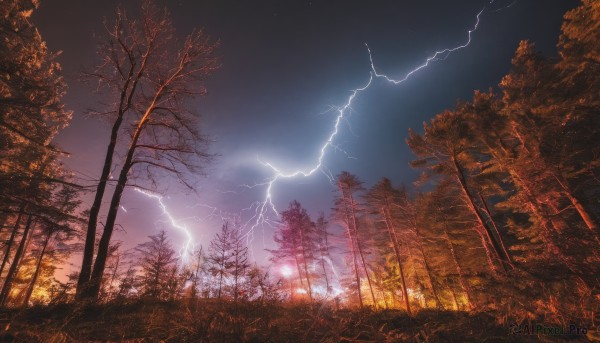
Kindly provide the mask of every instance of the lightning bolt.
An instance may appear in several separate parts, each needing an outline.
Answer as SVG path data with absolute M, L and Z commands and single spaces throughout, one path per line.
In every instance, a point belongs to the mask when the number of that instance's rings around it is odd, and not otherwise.
M 187 240 L 183 244 L 179 252 L 182 263 L 185 264 L 193 254 L 193 250 L 192 235 L 187 226 L 179 224 L 178 222 L 169 211 L 167 207 L 163 201 L 163 197 L 157 194 L 150 193 L 146 191 L 142 190 L 138 188 L 134 188 L 134 190 L 143 195 L 156 201 L 161 209 L 162 209 L 163 213 L 167 218 L 171 226 L 183 232 Z
M 323 163 L 326 153 L 329 148 L 340 149 L 333 143 L 340 130 L 340 122 L 345 119 L 346 114 L 352 109 L 352 104 L 359 94 L 367 90 L 373 82 L 373 78 L 380 78 L 394 85 L 403 83 L 416 73 L 426 68 L 433 62 L 446 59 L 449 55 L 470 45 L 472 38 L 472 33 L 476 31 L 479 25 L 481 14 L 485 11 L 485 7 L 476 14 L 476 21 L 473 27 L 468 31 L 466 42 L 450 48 L 447 48 L 437 51 L 429 57 L 421 64 L 415 67 L 399 79 L 394 79 L 384 74 L 379 73 L 375 66 L 370 48 L 365 44 L 368 52 L 371 70 L 369 79 L 365 84 L 350 91 L 350 95 L 342 106 L 334 107 L 330 109 L 338 112 L 332 129 L 328 137 L 322 144 L 319 150 L 319 156 L 313 165 L 303 169 L 285 172 L 274 164 L 270 162 L 265 162 L 257 158 L 258 162 L 272 171 L 272 176 L 262 183 L 246 187 L 263 186 L 267 186 L 263 200 L 256 209 L 256 213 L 252 219 L 254 221 L 249 233 L 251 234 L 255 228 L 262 224 L 270 222 L 269 214 L 272 213 L 278 216 L 279 214 L 273 202 L 273 190 L 277 182 L 283 179 L 289 179 L 299 177 L 309 177 L 319 170 L 323 172 L 330 181 L 333 182 L 333 177 L 330 171 L 325 167 Z M 488 4 L 492 4 L 495 0 L 491 0 Z

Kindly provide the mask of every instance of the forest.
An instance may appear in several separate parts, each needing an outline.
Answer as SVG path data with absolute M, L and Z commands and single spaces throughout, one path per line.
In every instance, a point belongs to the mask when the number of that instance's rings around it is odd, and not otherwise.
M 385 175 L 374 185 L 363 183 L 360 176 L 343 170 L 333 178 L 331 207 L 312 215 L 296 199 L 278 213 L 268 265 L 254 262 L 242 222 L 225 219 L 218 233 L 194 248 L 191 259 L 184 264 L 165 230 L 145 236 L 135 248 L 126 251 L 114 237 L 124 191 L 147 192 L 164 178 L 175 179 L 186 187 L 193 187 L 190 175 L 204 173 L 212 158 L 209 139 L 201 133 L 190 100 L 206 95 L 205 80 L 219 71 L 218 42 L 199 30 L 178 41 L 169 11 L 146 0 L 133 15 L 120 6 L 105 24 L 106 31 L 98 43 L 98 63 L 81 73 L 82 83 L 100 91 L 108 106 L 90 110 L 89 116 L 108 122 L 110 130 L 97 182 L 81 185 L 61 160 L 70 153 L 54 143 L 56 135 L 70 124 L 73 114 L 62 101 L 68 90 L 55 52 L 50 51 L 30 16 L 39 6 L 38 0 L 4 0 L 0 8 L 0 341 L 36 342 L 116 341 L 139 342 L 309 342 L 600 341 L 598 313 L 600 306 L 600 1 L 584 0 L 564 17 L 555 57 L 546 57 L 537 52 L 534 42 L 522 41 L 513 55 L 511 68 L 498 84 L 473 92 L 472 98 L 434 116 L 421 127 L 408 130 L 405 141 L 414 156 L 409 165 L 420 173 L 411 184 L 395 184 Z

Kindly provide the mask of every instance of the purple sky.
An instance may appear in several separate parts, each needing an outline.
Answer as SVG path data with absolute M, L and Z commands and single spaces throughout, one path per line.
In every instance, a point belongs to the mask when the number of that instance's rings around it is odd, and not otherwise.
M 272 172 L 257 162 L 257 157 L 289 171 L 314 165 L 323 142 L 331 131 L 336 112 L 328 110 L 345 102 L 352 90 L 368 81 L 370 69 L 369 57 L 364 44 L 369 43 L 379 72 L 400 78 L 437 50 L 462 44 L 478 13 L 489 1 L 274 1 L 159 1 L 170 9 L 178 34 L 183 35 L 196 26 L 220 41 L 223 66 L 208 82 L 209 95 L 197 101 L 197 111 L 202 114 L 201 129 L 216 140 L 210 149 L 220 157 L 207 168 L 208 177 L 198 177 L 198 192 L 188 194 L 171 179 L 160 181 L 165 204 L 182 225 L 186 225 L 194 237 L 194 243 L 206 245 L 221 224 L 218 215 L 208 219 L 212 206 L 224 212 L 241 214 L 246 221 L 254 213 L 242 210 L 264 199 L 265 187 L 245 188 L 239 185 L 260 183 L 272 176 Z M 417 174 L 407 166 L 412 157 L 404 142 L 409 127 L 419 130 L 423 121 L 454 105 L 459 98 L 469 99 L 474 89 L 494 88 L 509 68 L 511 57 L 521 39 L 531 39 L 544 54 L 554 56 L 563 13 L 579 3 L 571 0 L 543 1 L 497 1 L 483 11 L 479 28 L 473 35 L 471 45 L 420 71 L 404 83 L 394 87 L 378 79 L 353 102 L 352 110 L 341 124 L 335 142 L 352 156 L 330 149 L 326 153 L 324 164 L 334 175 L 345 169 L 356 174 L 369 186 L 385 175 L 397 183 L 411 183 Z M 98 107 L 99 97 L 77 80 L 81 69 L 95 65 L 95 36 L 102 33 L 102 17 L 110 17 L 118 1 L 45 0 L 33 19 L 52 51 L 62 51 L 60 58 L 69 90 L 65 100 L 67 107 L 75 111 L 71 126 L 59 134 L 57 143 L 72 154 L 64 162 L 76 172 L 82 183 L 98 178 L 108 141 L 109 124 L 85 115 L 85 109 Z M 183 244 L 185 235 L 169 223 L 156 201 L 130 189 L 125 192 L 117 222 L 124 228 L 115 236 L 129 249 L 164 227 L 176 246 Z M 309 177 L 285 180 L 274 185 L 274 204 L 283 210 L 291 200 L 298 199 L 313 216 L 332 207 L 333 187 L 322 172 Z M 262 264 L 269 256 L 263 249 L 272 247 L 273 228 L 259 225 L 250 245 L 257 261 Z

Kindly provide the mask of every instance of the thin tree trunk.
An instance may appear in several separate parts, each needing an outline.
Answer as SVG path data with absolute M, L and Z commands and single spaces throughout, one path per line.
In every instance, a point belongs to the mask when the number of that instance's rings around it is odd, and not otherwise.
M 414 229 L 415 230 L 416 242 L 419 251 L 421 255 L 426 273 L 428 282 L 432 291 L 437 308 L 444 308 L 440 300 L 438 293 L 437 288 L 434 283 L 431 273 L 431 268 L 427 259 L 424 253 L 424 249 L 421 241 L 421 237 L 419 234 L 416 225 Z
M 381 210 L 383 215 L 387 230 L 389 234 L 390 238 L 397 261 L 398 266 L 401 279 L 401 288 L 405 304 L 405 308 L 408 314 L 412 317 L 412 313 L 410 307 L 410 302 L 408 296 L 406 284 L 402 262 L 400 253 L 399 248 L 399 243 L 396 234 L 395 230 L 391 223 L 391 218 L 392 217 L 388 218 L 389 213 L 383 207 Z
M 351 233 L 350 225 L 348 222 L 347 228 L 347 232 L 350 243 L 352 255 L 353 257 L 353 267 L 355 276 L 356 284 L 359 300 L 359 304 L 361 308 L 364 306 L 362 296 L 360 279 L 358 271 L 358 264 L 357 257 L 355 249 L 355 245 L 353 236 Z
M 463 272 L 461 267 L 458 261 L 455 249 L 454 244 L 450 238 L 446 225 L 446 220 L 445 216 L 440 208 L 438 206 L 438 210 L 442 217 L 444 237 L 449 247 L 459 278 L 459 282 L 464 293 L 467 303 L 467 307 L 470 311 L 473 307 L 470 298 L 471 298 L 470 293 L 470 288 L 466 282 L 465 283 Z
M 324 232 L 325 252 L 322 251 L 322 258 L 323 266 L 325 277 L 327 289 L 326 293 L 329 294 L 330 288 L 329 279 L 328 275 L 326 271 L 325 261 L 325 257 L 330 257 L 329 253 L 328 234 L 325 226 L 324 231 Z
M 297 256 L 297 253 L 294 254 L 298 273 L 298 277 L 300 282 L 300 287 L 303 288 L 304 288 L 302 274 L 300 263 Z M 297 246 L 296 249 L 294 250 L 297 250 Z
M 117 253 L 116 256 L 115 266 L 109 282 L 109 287 L 113 287 L 112 286 L 117 277 L 120 260 L 120 254 Z
M 328 276 L 325 263 L 325 257 L 323 254 L 321 257 L 321 263 L 324 274 L 324 276 L 326 284 L 326 292 L 327 296 L 329 294 L 329 290 L 330 288 Z
M 109 178 L 112 165 L 112 161 L 117 142 L 120 127 L 122 123 L 125 113 L 130 109 L 133 98 L 136 92 L 137 86 L 145 71 L 147 63 L 153 49 L 154 43 L 151 41 L 142 57 L 141 64 L 136 74 L 135 70 L 136 64 L 131 54 L 129 58 L 130 65 L 126 79 L 120 94 L 119 104 L 116 118 L 111 131 L 111 135 L 105 158 L 105 160 L 99 182 L 97 186 L 93 204 L 90 210 L 90 214 L 89 218 L 81 270 L 79 276 L 76 291 L 76 299 L 83 299 L 88 294 L 85 289 L 90 281 L 92 273 L 92 268 L 98 218 L 107 183 Z
M 196 299 L 197 297 L 197 289 L 199 278 L 199 272 L 201 267 L 202 253 L 202 245 L 198 253 L 198 257 L 197 264 L 192 284 L 192 299 Z
M 305 275 L 307 281 L 309 297 L 310 297 L 311 301 L 313 300 L 312 294 L 312 290 L 308 270 L 307 263 L 308 265 L 307 259 L 306 250 L 304 242 L 304 232 L 302 231 L 300 233 L 301 244 L 302 248 L 303 262 L 304 265 Z
M 491 255 L 499 259 L 504 270 L 504 265 L 501 258 L 500 249 L 497 242 L 491 234 L 491 230 L 478 210 L 470 191 L 466 183 L 466 179 L 462 168 L 457 161 L 455 156 L 452 156 L 451 158 L 454 166 L 456 175 L 466 200 L 467 205 L 476 218 L 480 228 L 480 230 L 476 230 L 481 236 L 483 248 L 485 249 L 489 264 L 494 273 L 497 274 L 497 269 Z M 490 243 L 493 250 L 490 252 Z
M 598 232 L 598 225 L 595 221 L 592 216 L 578 199 L 574 196 L 570 186 L 569 187 L 568 181 L 561 176 L 554 175 L 554 177 L 557 181 L 562 189 L 562 193 L 566 196 L 578 213 L 586 225 L 593 233 L 597 238 Z
M 358 236 L 358 229 L 355 210 L 355 203 L 351 194 L 350 195 L 350 205 L 351 213 L 354 229 L 356 240 L 358 250 L 362 263 L 368 283 L 374 307 L 377 308 L 377 304 L 372 285 L 371 279 L 368 270 L 362 247 L 361 248 L 360 240 Z
M 238 270 L 236 266 L 236 269 L 234 277 L 234 302 L 237 302 L 238 298 Z
M 222 285 L 225 267 L 225 252 L 223 249 L 221 259 L 223 262 L 223 264 L 221 265 L 219 281 L 218 298 L 220 299 L 221 297 Z
M 455 290 L 454 292 L 454 287 L 451 285 L 449 285 L 449 288 L 453 297 L 453 298 L 455 305 L 456 311 L 460 310 L 460 308 L 456 294 Z
M 41 264 L 46 250 L 52 234 L 52 231 L 49 231 L 47 235 L 37 260 L 35 270 L 28 287 L 22 306 L 27 307 L 32 294 L 40 272 L 41 268 Z
M 18 247 L 12 262 L 5 279 L 2 289 L 0 293 L 0 306 L 5 306 L 12 287 L 12 283 L 18 271 L 20 263 L 21 257 L 24 252 L 30 229 L 33 223 L 33 217 L 29 215 Z
M 19 213 L 15 221 L 11 234 L 7 243 L 6 244 L 6 248 L 2 263 L 0 267 L 0 276 L 1 276 L 7 263 L 10 256 L 10 251 L 14 242 L 14 240 L 18 231 L 24 212 L 26 208 L 26 204 L 24 202 L 19 209 Z
M 344 193 L 343 189 L 340 184 L 339 187 L 342 191 L 342 195 L 347 225 L 346 224 L 346 229 L 348 237 L 350 244 L 351 251 L 353 258 L 353 264 L 358 294 L 359 300 L 359 304 L 361 308 L 364 306 L 362 296 L 360 278 L 358 272 L 358 265 L 356 253 L 355 249 L 355 245 L 351 227 L 352 221 L 350 217 L 350 213 L 348 209 L 348 202 Z
M 479 193 L 480 199 L 484 207 L 485 212 L 492 224 L 493 229 L 496 234 L 499 243 L 502 250 L 504 263 L 505 261 L 511 269 L 514 269 L 514 264 L 513 266 L 512 260 L 505 245 L 501 235 L 494 220 L 493 220 L 491 211 L 490 210 L 485 199 L 481 193 Z

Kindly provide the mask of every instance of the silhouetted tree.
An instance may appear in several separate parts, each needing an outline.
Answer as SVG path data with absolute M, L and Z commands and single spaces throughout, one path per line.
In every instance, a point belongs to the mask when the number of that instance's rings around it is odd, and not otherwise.
M 105 264 L 122 194 L 133 170 L 151 180 L 163 173 L 174 174 L 189 187 L 183 176 L 184 170 L 198 172 L 202 164 L 210 157 L 206 151 L 207 140 L 197 130 L 197 117 L 186 109 L 186 102 L 197 95 L 204 95 L 206 91 L 201 82 L 218 67 L 213 54 L 215 46 L 202 31 L 197 31 L 189 35 L 180 44 L 175 37 L 168 11 L 158 8 L 148 1 L 142 1 L 140 19 L 134 20 L 128 17 L 122 8 L 118 9 L 114 26 L 108 28 L 106 44 L 100 48 L 101 64 L 89 76 L 116 93 L 114 107 L 107 112 L 113 116 L 113 126 L 105 160 L 90 215 L 77 293 L 79 298 L 97 299 Z M 129 141 L 111 199 L 103 232 L 98 245 L 98 251 L 92 267 L 97 220 L 107 181 L 113 165 L 112 161 L 118 137 L 127 136 Z M 123 133 L 120 127 L 125 124 Z
M 234 263 L 234 257 L 232 253 L 233 249 L 233 240 L 232 238 L 234 229 L 230 227 L 230 223 L 226 222 L 222 225 L 221 231 L 215 235 L 212 241 L 211 239 L 207 260 L 210 264 L 209 270 L 212 275 L 218 277 L 218 283 L 217 298 L 221 298 L 223 286 L 226 278 L 231 274 L 231 270 Z
M 164 230 L 161 230 L 158 234 L 149 236 L 150 240 L 137 246 L 136 250 L 140 255 L 139 264 L 140 264 L 142 276 L 140 282 L 143 294 L 156 299 L 165 300 L 168 295 L 168 288 L 173 276 L 172 270 L 177 268 L 176 263 L 177 259 L 175 250 L 172 247 Z
M 346 230 L 347 235 L 354 264 L 354 271 L 359 301 L 359 305 L 363 307 L 363 301 L 361 291 L 361 281 L 360 281 L 357 257 L 360 257 L 362 267 L 366 277 L 374 306 L 377 305 L 363 247 L 363 243 L 359 234 L 360 232 L 358 222 L 358 218 L 361 212 L 360 205 L 356 200 L 356 194 L 364 189 L 360 180 L 354 175 L 344 171 L 337 176 L 337 186 L 339 194 L 335 199 L 334 215 L 336 219 Z
M 303 287 L 303 278 L 307 282 L 307 292 L 312 301 L 312 296 L 311 274 L 308 269 L 314 259 L 315 245 L 313 233 L 314 231 L 314 226 L 308 214 L 298 201 L 292 201 L 286 210 L 281 213 L 281 218 L 282 224 L 276 230 L 274 240 L 278 245 L 278 248 L 274 250 L 269 250 L 273 256 L 271 260 L 279 263 L 285 261 L 295 263 L 298 273 L 298 277 Z

